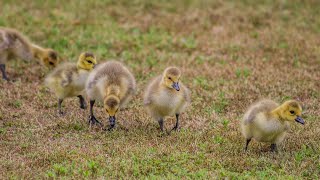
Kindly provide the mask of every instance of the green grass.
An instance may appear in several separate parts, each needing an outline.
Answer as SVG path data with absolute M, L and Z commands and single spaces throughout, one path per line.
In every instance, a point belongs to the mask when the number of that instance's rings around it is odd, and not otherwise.
M 320 23 L 319 1 L 313 0 L 305 1 L 301 0 L 283 1 L 260 0 L 222 1 L 197 0 L 157 1 L 138 0 L 62 1 L 31 1 L 1 0 L 0 25 L 18 29 L 30 38 L 34 43 L 55 49 L 66 60 L 75 62 L 81 52 L 89 51 L 95 54 L 99 62 L 111 59 L 116 59 L 126 64 L 134 74 L 138 83 L 138 91 L 126 110 L 119 113 L 117 127 L 113 132 L 106 132 L 97 127 L 89 127 L 87 123 L 88 111 L 79 109 L 78 98 L 65 100 L 63 108 L 68 113 L 61 117 L 57 115 L 57 99 L 43 86 L 43 80 L 49 70 L 34 62 L 26 62 L 14 60 L 7 63 L 8 76 L 17 79 L 15 83 L 0 82 L 0 177 L 6 179 L 184 179 L 319 179 L 320 175 L 319 117 L 320 65 L 319 41 Z M 280 103 L 288 99 L 296 99 L 302 102 L 306 125 L 292 124 L 291 129 L 277 154 L 269 152 L 269 144 L 253 141 L 247 153 L 243 151 L 245 141 L 239 130 L 239 122 L 248 106 L 253 102 L 262 98 L 270 98 Z M 181 130 L 164 136 L 159 131 L 157 122 L 153 121 L 142 106 L 142 96 L 148 81 L 161 73 L 168 66 L 180 66 L 183 83 L 192 90 L 192 104 L 181 116 Z M 99 104 L 95 110 L 98 119 L 108 126 L 107 116 Z M 169 131 L 174 125 L 174 117 L 165 120 L 165 126 Z

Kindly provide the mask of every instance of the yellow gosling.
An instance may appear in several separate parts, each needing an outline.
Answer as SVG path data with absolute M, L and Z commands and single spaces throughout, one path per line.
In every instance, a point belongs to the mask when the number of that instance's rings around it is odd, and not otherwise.
M 177 130 L 179 127 L 179 116 L 185 109 L 190 103 L 190 93 L 188 89 L 184 86 L 180 80 L 181 74 L 180 70 L 175 67 L 169 67 L 165 69 L 162 75 L 157 77 L 153 80 L 152 80 L 148 86 L 144 96 L 144 104 L 147 109 L 149 113 L 154 119 L 158 121 L 160 128 L 163 133 L 164 129 L 164 117 L 169 116 L 176 115 L 176 123 L 172 130 Z
M 98 101 L 102 102 L 104 104 L 104 108 L 106 112 L 109 116 L 109 120 L 110 126 L 109 130 L 111 130 L 115 127 L 116 121 L 116 116 L 120 108 L 123 108 L 134 94 L 136 89 L 136 82 L 134 77 L 130 71 L 122 64 L 116 61 L 109 61 L 99 65 L 90 75 L 87 82 L 86 86 L 86 90 L 87 94 L 90 99 L 90 110 L 89 123 L 102 125 L 95 117 L 93 113 L 93 107 L 95 102 Z
M 58 98 L 58 102 L 59 114 L 63 114 L 62 110 L 61 105 L 64 99 L 68 97 L 73 97 L 77 96 L 80 100 L 80 108 L 85 109 L 86 107 L 86 103 L 83 96 L 84 95 L 85 85 L 90 72 L 94 67 L 97 63 L 95 56 L 91 53 L 86 52 L 80 55 L 77 63 L 65 63 L 61 64 L 57 67 L 46 77 L 45 82 L 46 86 L 50 88 L 51 92 L 52 90 Z
M 288 131 L 290 123 L 295 121 L 302 124 L 306 123 L 301 117 L 302 110 L 301 106 L 297 101 L 293 100 L 286 101 L 281 106 L 275 102 L 271 100 L 263 100 L 254 104 L 248 109 L 243 118 L 241 123 L 241 127 L 242 133 L 246 139 L 246 143 L 245 150 L 247 150 L 250 142 L 252 138 L 260 142 L 271 142 L 271 151 L 277 151 L 277 145 L 281 143 L 284 139 L 287 131 Z

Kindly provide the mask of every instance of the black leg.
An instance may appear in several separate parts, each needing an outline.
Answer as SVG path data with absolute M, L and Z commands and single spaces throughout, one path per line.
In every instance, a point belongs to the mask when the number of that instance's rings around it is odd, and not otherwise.
M 60 116 L 61 115 L 65 114 L 64 113 L 62 110 L 62 105 L 63 99 L 59 99 L 58 102 L 58 107 Z
M 97 120 L 93 114 L 93 108 L 95 101 L 96 100 L 90 100 L 90 109 L 89 122 L 88 123 L 93 125 L 94 124 L 99 124 L 97 125 L 103 126 L 102 123 Z
M 272 143 L 270 147 L 272 152 L 277 152 L 277 148 L 276 144 L 273 143 L 273 145 Z
M 176 123 L 172 130 L 170 131 L 174 130 L 178 130 L 179 126 L 179 114 L 176 114 Z
M 96 100 L 90 100 L 90 116 L 94 116 L 93 113 L 93 108 L 95 101 Z
M 160 128 L 161 132 L 164 132 L 164 122 L 162 118 L 158 121 Z
M 249 143 L 250 143 L 251 139 L 247 139 L 246 142 L 245 151 L 247 151 Z
M 4 80 L 9 81 L 9 80 L 6 74 L 5 69 L 5 64 L 0 64 L 0 70 L 2 73 L 2 77 Z
M 78 95 L 80 96 L 76 96 L 79 98 L 80 104 L 80 108 L 82 109 L 86 109 L 87 107 L 85 100 L 82 95 Z

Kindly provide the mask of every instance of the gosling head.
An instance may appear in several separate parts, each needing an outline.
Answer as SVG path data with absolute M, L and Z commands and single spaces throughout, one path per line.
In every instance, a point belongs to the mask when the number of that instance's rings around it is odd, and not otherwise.
M 301 106 L 297 101 L 293 100 L 291 100 L 284 102 L 280 107 L 280 112 L 279 114 L 282 119 L 289 121 L 295 121 L 299 123 L 304 124 L 305 123 L 303 119 L 301 118 L 302 110 Z
M 162 82 L 165 86 L 171 89 L 175 89 L 176 91 L 180 91 L 179 81 L 180 79 L 181 73 L 179 69 L 175 67 L 167 67 L 169 68 L 165 69 L 164 74 L 163 72 Z
M 109 118 L 110 126 L 113 128 L 115 125 L 116 118 L 115 116 L 119 109 L 120 101 L 121 100 L 117 97 L 113 95 L 111 95 L 106 98 L 105 97 L 104 103 L 104 107 L 107 113 L 108 115 L 109 113 Z
M 81 53 L 78 60 L 77 65 L 78 69 L 83 69 L 89 71 L 93 69 L 97 63 L 95 56 L 91 53 L 87 52 L 83 52 L 85 53 Z
M 53 68 L 57 66 L 61 60 L 59 57 L 57 52 L 51 49 L 45 49 L 43 52 L 38 55 L 39 58 L 45 66 L 49 68 Z

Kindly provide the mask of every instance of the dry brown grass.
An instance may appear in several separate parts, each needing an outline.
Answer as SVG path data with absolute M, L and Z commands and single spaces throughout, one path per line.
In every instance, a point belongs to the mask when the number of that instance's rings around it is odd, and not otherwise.
M 35 62 L 25 63 L 18 60 L 8 63 L 8 76 L 18 80 L 14 83 L 0 82 L 0 176 L 4 179 L 12 178 L 23 179 L 52 177 L 81 178 L 162 178 L 206 178 L 210 177 L 295 179 L 299 178 L 318 179 L 320 175 L 319 133 L 320 61 L 320 25 L 319 2 L 315 0 L 305 1 L 281 1 L 277 2 L 245 0 L 236 2 L 228 1 L 152 1 L 136 0 L 132 1 L 57 2 L 53 1 L 41 2 L 0 1 L 0 25 L 19 29 L 30 37 L 35 42 L 58 50 L 63 56 L 75 61 L 79 53 L 87 50 L 95 53 L 100 61 L 112 58 L 120 60 L 127 64 L 135 74 L 138 82 L 138 93 L 130 104 L 128 109 L 120 113 L 115 131 L 106 133 L 98 128 L 89 128 L 87 124 L 88 112 L 78 109 L 78 99 L 70 99 L 65 102 L 66 117 L 57 116 L 57 102 L 43 85 L 43 80 L 48 71 Z M 306 126 L 294 125 L 278 154 L 269 153 L 267 144 L 253 142 L 248 153 L 243 152 L 244 140 L 239 130 L 239 122 L 247 106 L 254 101 L 261 98 L 270 98 L 280 102 L 291 98 L 302 101 Z M 142 95 L 147 82 L 152 77 L 160 73 L 169 65 L 179 66 L 183 72 L 183 81 L 192 91 L 192 105 L 182 116 L 182 131 L 166 136 L 160 136 L 157 123 L 150 118 L 142 107 Z M 107 118 L 102 109 L 96 108 L 97 117 L 107 125 Z M 175 119 L 171 118 L 165 123 L 167 128 L 172 127 Z

